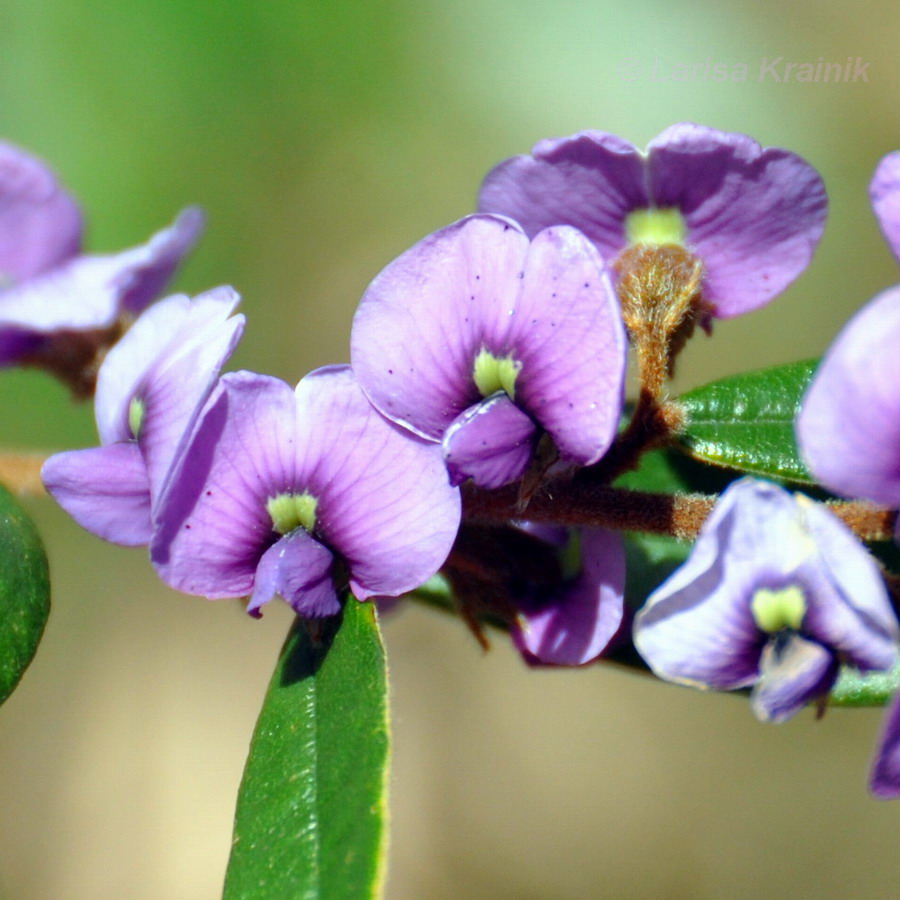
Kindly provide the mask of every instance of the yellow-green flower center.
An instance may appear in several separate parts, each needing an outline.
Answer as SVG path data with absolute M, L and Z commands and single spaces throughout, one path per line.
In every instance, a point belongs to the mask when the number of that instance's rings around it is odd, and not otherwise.
M 799 630 L 806 611 L 806 601 L 802 589 L 796 585 L 777 590 L 759 589 L 755 592 L 751 601 L 751 608 L 755 622 L 761 630 L 773 634 L 786 629 Z
M 521 368 L 521 363 L 517 361 L 510 355 L 503 357 L 496 357 L 486 349 L 482 349 L 476 357 L 473 366 L 473 376 L 476 386 L 483 397 L 488 397 L 501 390 L 506 392 L 511 399 L 515 399 L 515 384 L 517 376 Z
M 626 235 L 631 245 L 684 245 L 687 231 L 684 219 L 677 208 L 647 208 L 635 210 L 626 217 Z
M 128 424 L 133 438 L 138 440 L 141 428 L 145 412 L 145 404 L 140 398 L 134 397 L 129 404 L 128 415 Z
M 283 535 L 292 531 L 298 527 L 302 527 L 308 532 L 312 532 L 315 527 L 316 519 L 317 498 L 307 492 L 301 494 L 285 493 L 269 498 L 266 505 L 267 510 L 271 518 L 274 530 Z

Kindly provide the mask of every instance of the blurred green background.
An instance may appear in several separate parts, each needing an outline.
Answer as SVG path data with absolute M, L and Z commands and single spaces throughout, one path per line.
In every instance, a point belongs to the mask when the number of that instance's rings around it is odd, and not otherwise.
M 599 127 L 643 144 L 672 122 L 689 120 L 745 133 L 804 155 L 823 172 L 831 198 L 831 223 L 810 271 L 770 307 L 746 319 L 719 324 L 713 340 L 700 336 L 682 357 L 678 388 L 737 371 L 820 354 L 847 316 L 898 275 L 868 208 L 866 185 L 879 156 L 898 147 L 898 7 L 882 1 L 780 3 L 530 0 L 364 2 L 139 0 L 5 0 L 0 11 L 0 135 L 48 159 L 85 205 L 91 250 L 112 251 L 140 242 L 189 202 L 209 212 L 209 231 L 177 281 L 190 293 L 228 282 L 242 292 L 249 328 L 232 364 L 295 380 L 315 365 L 346 360 L 350 320 L 363 289 L 380 268 L 417 239 L 472 210 L 480 179 L 492 164 L 544 138 Z M 881 717 L 876 711 L 834 711 L 818 724 L 809 713 L 782 727 L 758 726 L 742 699 L 702 695 L 610 670 L 531 672 L 501 639 L 486 657 L 457 621 L 410 608 L 386 623 L 396 734 L 389 898 L 760 897 L 888 897 L 897 893 L 896 839 L 900 805 L 877 804 L 865 794 L 866 771 Z M 0 896 L 21 900 L 215 898 L 228 854 L 234 797 L 255 715 L 290 616 L 282 607 L 255 623 L 235 605 L 178 596 L 157 583 L 143 553 L 108 547 L 82 532 L 46 499 L 27 501 L 44 532 L 54 570 L 54 611 L 38 657 L 0 717 Z M 62 388 L 38 373 L 0 372 L 7 446 L 53 450 L 95 443 L 91 410 L 71 405 Z M 868 82 L 842 84 L 757 81 L 764 57 L 789 62 L 866 62 Z M 704 62 L 749 66 L 747 82 L 652 80 L 651 73 Z

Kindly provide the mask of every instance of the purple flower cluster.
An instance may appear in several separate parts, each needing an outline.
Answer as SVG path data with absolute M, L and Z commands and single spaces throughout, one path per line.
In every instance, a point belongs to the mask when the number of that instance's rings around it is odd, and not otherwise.
M 330 366 L 305 375 L 294 388 L 275 377 L 249 372 L 221 373 L 244 329 L 231 288 L 163 300 L 143 311 L 194 236 L 192 213 L 145 247 L 103 263 L 77 255 L 78 212 L 47 171 L 17 151 L 8 151 L 21 171 L 2 178 L 16 198 L 20 247 L 3 265 L 21 285 L 8 289 L 11 310 L 27 287 L 62 330 L 106 327 L 128 313 L 139 317 L 99 368 L 95 402 L 100 447 L 57 454 L 44 467 L 45 485 L 81 525 L 115 543 L 146 546 L 161 578 L 178 590 L 210 598 L 247 597 L 252 616 L 278 594 L 305 618 L 334 615 L 347 591 L 359 599 L 399 596 L 418 587 L 445 565 L 457 539 L 462 513 L 461 485 L 491 491 L 546 476 L 567 477 L 602 460 L 616 441 L 623 409 L 628 340 L 619 293 L 636 253 L 649 253 L 665 287 L 668 254 L 692 262 L 699 316 L 731 317 L 758 308 L 782 291 L 808 265 L 825 225 L 826 197 L 820 176 L 804 160 L 781 149 L 763 149 L 748 137 L 682 123 L 653 139 L 645 154 L 613 135 L 590 131 L 536 145 L 532 155 L 503 161 L 484 179 L 477 212 L 441 229 L 397 257 L 369 284 L 353 320 L 350 366 Z M 745 481 L 725 492 L 684 566 L 654 592 L 634 624 L 634 643 L 655 672 L 665 679 L 720 689 L 752 687 L 754 709 L 763 720 L 780 721 L 829 692 L 843 663 L 868 671 L 894 665 L 899 633 L 880 573 L 867 552 L 841 523 L 819 506 L 771 485 Z M 528 491 L 521 489 L 522 526 L 559 553 L 561 575 L 550 589 L 520 584 L 506 593 L 514 609 L 507 616 L 514 643 L 531 665 L 582 665 L 602 655 L 624 626 L 625 555 L 620 534 L 600 528 L 548 532 L 527 522 Z M 889 240 L 897 234 L 893 171 L 885 171 L 872 195 Z M 33 348 L 36 318 L 26 339 L 16 330 L 3 346 Z M 63 317 L 62 301 L 76 292 L 83 306 Z M 52 300 L 40 290 L 66 280 L 70 279 Z

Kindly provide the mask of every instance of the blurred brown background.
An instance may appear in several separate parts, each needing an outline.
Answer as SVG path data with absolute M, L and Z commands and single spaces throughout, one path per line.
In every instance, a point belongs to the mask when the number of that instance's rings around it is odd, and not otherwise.
M 346 2 L 329 7 L 306 0 L 240 0 L 219 6 L 196 0 L 46 0 L 6 0 L 0 9 L 0 134 L 49 159 L 85 204 L 91 250 L 115 250 L 142 240 L 191 201 L 209 210 L 210 230 L 177 284 L 190 292 L 229 282 L 242 292 L 249 328 L 233 364 L 295 380 L 315 365 L 346 360 L 349 324 L 359 296 L 378 269 L 422 236 L 471 211 L 480 179 L 491 165 L 543 138 L 598 127 L 644 143 L 672 122 L 689 120 L 748 134 L 807 156 L 826 178 L 832 201 L 829 227 L 811 270 L 769 308 L 697 339 L 683 357 L 679 387 L 745 369 L 819 354 L 849 314 L 898 275 L 867 206 L 866 185 L 879 156 L 899 146 L 898 8 L 886 1 L 777 3 L 536 0 Z M 888 897 L 897 895 L 899 805 L 876 804 L 865 792 L 866 772 L 881 716 L 876 711 L 833 712 L 817 724 L 809 713 L 780 728 L 758 725 L 742 699 L 702 695 L 610 670 L 531 672 L 499 637 L 486 657 L 457 621 L 410 608 L 386 622 L 396 738 L 389 898 L 749 897 Z M 143 554 L 110 547 L 82 532 L 46 499 L 27 502 L 45 535 L 54 572 L 54 611 L 36 660 L 0 716 L 0 895 L 17 900 L 191 900 L 217 897 L 228 852 L 234 799 L 254 718 L 290 616 L 275 606 L 257 623 L 235 605 L 179 596 L 158 584 Z M 52 450 L 95 443 L 91 409 L 71 406 L 62 389 L 38 373 L 0 372 L 7 445 Z M 775 56 L 798 63 L 862 58 L 869 81 L 843 84 L 758 81 L 759 67 Z M 704 63 L 749 66 L 747 82 L 703 80 Z M 701 66 L 693 80 L 661 81 L 678 63 Z

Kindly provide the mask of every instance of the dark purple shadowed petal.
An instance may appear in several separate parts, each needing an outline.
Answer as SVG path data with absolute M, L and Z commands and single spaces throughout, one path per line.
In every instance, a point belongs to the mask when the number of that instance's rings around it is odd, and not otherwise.
M 895 257 L 900 261 L 900 150 L 886 155 L 878 165 L 869 188 L 870 198 L 875 215 L 886 240 Z
M 36 158 L 5 142 L 0 142 L 0 294 L 13 284 L 24 282 L 47 270 L 57 266 L 79 253 L 83 225 L 80 211 L 73 197 L 61 187 L 52 171 Z
M 892 508 L 900 507 L 900 393 L 897 389 L 900 377 L 900 287 L 893 287 L 881 293 L 851 319 L 828 350 L 803 400 L 796 425 L 799 448 L 810 470 L 821 483 L 833 492 L 850 497 L 865 498 Z
M 618 533 L 602 529 L 585 529 L 582 533 L 582 572 L 573 584 L 563 590 L 561 596 L 521 605 L 518 626 L 512 630 L 513 642 L 531 664 L 574 666 L 591 662 L 602 653 L 618 630 L 622 621 L 625 578 L 625 554 L 621 537 Z
M 884 800 L 894 799 L 900 797 L 900 693 L 892 701 L 883 725 L 870 776 L 870 790 L 876 798 Z
M 573 226 L 586 234 L 605 258 L 612 258 L 626 246 L 625 218 L 633 209 L 646 207 L 649 203 L 645 182 L 644 158 L 633 145 L 611 134 L 595 131 L 584 131 L 570 137 L 544 140 L 535 145 L 531 156 L 517 156 L 500 163 L 485 177 L 478 200 L 480 211 L 505 215 L 520 223 L 530 238 L 546 227 L 564 224 Z
M 246 611 L 255 617 L 261 616 L 260 608 L 276 595 L 280 595 L 303 618 L 316 618 L 335 615 L 341 608 L 331 572 L 333 560 L 332 553 L 308 534 L 303 528 L 298 528 L 281 538 L 264 553 L 256 569 L 254 589 Z
M 351 338 L 351 359 L 355 374 L 372 403 L 386 416 L 430 440 L 439 440 L 446 427 L 466 408 L 481 399 L 473 379 L 474 359 L 482 348 L 502 352 L 519 288 L 529 241 L 516 225 L 494 216 L 471 216 L 430 235 L 389 264 L 369 285 L 355 314 Z
M 466 410 L 447 429 L 442 444 L 451 483 L 457 486 L 470 477 L 482 488 L 493 489 L 519 479 L 524 474 L 533 455 L 538 433 L 535 423 L 513 403 L 505 393 L 499 393 Z
M 763 650 L 760 662 L 760 677 L 752 692 L 751 707 L 757 718 L 765 722 L 781 723 L 789 719 L 813 699 L 826 695 L 834 684 L 839 670 L 838 661 L 833 653 L 818 643 L 806 639 L 797 634 L 785 634 L 770 640 Z
M 102 447 L 64 452 L 50 457 L 42 467 L 41 477 L 49 493 L 82 527 L 108 541 L 127 546 L 142 546 L 148 544 L 152 536 L 149 483 L 144 462 L 136 442 L 124 442 Z
M 622 409 L 628 345 L 617 294 L 596 250 L 579 231 L 563 226 L 540 232 L 531 243 L 509 339 L 513 354 L 523 367 L 516 381 L 515 400 L 550 433 L 563 458 L 586 466 L 600 460 L 615 438 Z
M 648 146 L 650 189 L 655 206 L 679 208 L 687 223 L 689 247 L 702 258 L 705 275 L 703 295 L 718 317 L 730 318 L 760 307 L 786 288 L 808 265 L 823 232 L 827 213 L 827 197 L 822 179 L 813 167 L 793 153 L 777 148 L 764 149 L 750 137 L 687 123 L 671 126 Z
M 440 446 L 420 439 L 382 417 L 367 400 L 349 367 L 333 366 L 314 371 L 303 378 L 296 388 L 298 427 L 303 442 L 297 449 L 298 472 L 304 474 L 309 491 L 318 498 L 316 535 L 343 557 L 350 569 L 350 588 L 359 601 L 377 595 L 397 595 L 420 586 L 438 570 L 448 555 L 458 529 L 461 511 L 459 491 L 449 484 Z

